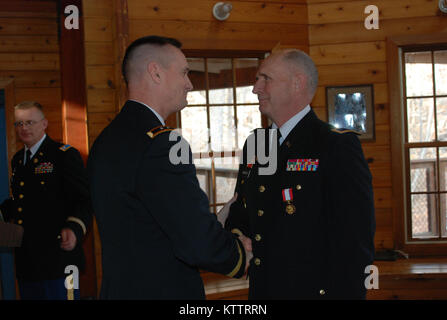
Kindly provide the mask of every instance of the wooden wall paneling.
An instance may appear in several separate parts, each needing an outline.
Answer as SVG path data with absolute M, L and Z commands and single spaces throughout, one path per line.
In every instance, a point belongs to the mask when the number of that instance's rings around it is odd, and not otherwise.
M 129 12 L 127 0 L 114 0 L 114 13 L 113 17 L 115 22 L 114 46 L 115 50 L 115 78 L 117 86 L 116 93 L 117 111 L 119 111 L 124 104 L 127 99 L 127 87 L 125 82 L 122 76 L 122 62 L 124 58 L 125 52 L 129 44 L 129 21 L 128 12 Z
M 115 89 L 94 88 L 92 89 L 88 89 L 87 93 L 88 101 L 88 109 L 89 113 L 100 112 L 116 112 L 116 108 Z
M 382 62 L 386 61 L 385 41 L 374 41 L 372 42 L 346 43 L 342 44 L 316 45 L 310 47 L 310 54 L 317 65 L 327 65 L 353 63 Z
M 60 73 L 57 71 L 32 71 L 24 70 L 26 71 L 6 70 L 0 70 L 0 77 L 14 79 L 15 83 L 15 87 L 24 88 L 33 88 L 38 87 L 42 88 L 53 87 L 60 87 Z
M 409 0 L 401 1 L 375 0 L 374 3 L 367 1 L 347 1 L 313 4 L 308 6 L 309 18 L 309 24 L 316 24 L 341 23 L 357 21 L 364 21 L 367 16 L 364 11 L 368 5 L 373 4 L 379 8 L 379 20 L 421 17 L 429 17 L 436 16 L 438 9 L 437 4 L 438 0 Z
M 129 12 L 129 19 L 162 20 L 185 21 L 205 21 L 212 22 L 216 21 L 212 13 L 212 9 L 216 1 L 212 0 L 190 0 L 186 6 L 184 2 L 176 1 L 152 1 L 128 0 Z M 306 4 L 286 3 L 250 2 L 248 1 L 234 1 L 232 4 L 233 8 L 228 19 L 224 22 L 262 23 L 269 22 L 269 23 L 298 24 L 307 25 L 307 13 Z
M 358 85 L 364 84 L 385 82 L 387 81 L 386 68 L 386 62 L 376 62 L 374 63 L 344 64 L 330 65 L 324 65 L 318 66 L 320 85 L 329 86 Z
M 29 1 L 17 0 L 13 1 L 5 0 L 0 0 L 0 17 L 28 18 L 40 17 L 57 18 L 57 5 L 56 1 Z
M 255 25 L 247 23 L 227 23 L 192 21 L 160 21 L 156 23 L 150 21 L 138 19 L 129 20 L 129 41 L 132 41 L 142 36 L 153 34 L 168 35 L 182 40 L 184 49 L 203 49 L 226 50 L 230 49 L 247 50 L 262 50 L 269 51 L 279 42 L 286 44 L 306 43 L 308 38 L 307 26 L 290 24 L 275 24 L 265 23 Z
M 112 25 L 112 21 L 111 17 L 109 18 L 96 18 L 84 17 L 85 32 L 84 36 L 86 42 L 93 41 L 104 42 L 108 42 L 112 41 L 113 37 Z
M 5 111 L 6 132 L 7 144 L 8 156 L 7 154 L 8 162 L 8 168 L 10 176 L 12 172 L 11 167 L 11 160 L 15 153 L 19 150 L 21 143 L 16 139 L 16 135 L 14 125 L 14 114 L 13 109 L 16 103 L 14 89 L 15 91 L 14 80 L 12 79 L 5 79 L 0 77 L 0 89 L 4 89 Z
M 59 70 L 59 53 L 13 53 L 7 52 L 9 53 L 0 53 L 0 69 L 3 70 Z
M 447 19 L 444 17 L 432 16 L 434 17 L 418 17 L 402 19 L 397 19 L 380 21 L 378 30 L 367 30 L 364 26 L 364 22 L 353 22 L 330 24 L 313 24 L 309 25 L 309 41 L 310 45 L 321 44 L 346 43 L 365 41 L 382 41 L 391 36 L 397 36 L 407 34 L 417 35 L 418 34 L 427 34 L 447 31 Z
M 47 53 L 52 52 L 58 52 L 59 48 L 57 36 L 45 36 L 38 35 L 30 37 L 31 36 L 17 35 L 13 36 L 9 35 L 0 35 L 0 44 L 2 52 L 43 52 Z
M 24 18 L 10 17 L 4 18 L 0 17 L 0 35 L 16 35 L 20 36 L 24 35 L 29 37 L 35 35 L 40 35 L 57 36 L 57 23 L 56 19 L 32 18 Z

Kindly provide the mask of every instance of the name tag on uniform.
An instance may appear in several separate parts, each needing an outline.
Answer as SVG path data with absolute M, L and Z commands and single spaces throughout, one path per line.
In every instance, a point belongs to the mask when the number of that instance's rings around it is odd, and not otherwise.
M 289 159 L 288 158 L 286 171 L 317 171 L 317 169 L 319 165 L 319 159 Z
M 36 167 L 35 168 L 35 174 L 41 174 L 52 173 L 54 168 L 52 163 L 48 162 L 44 162 L 46 163 L 41 163 Z

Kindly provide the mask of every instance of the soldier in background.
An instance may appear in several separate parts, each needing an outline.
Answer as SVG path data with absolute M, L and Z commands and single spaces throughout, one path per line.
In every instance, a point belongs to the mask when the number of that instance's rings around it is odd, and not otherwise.
M 91 222 L 92 214 L 86 173 L 80 153 L 69 145 L 64 145 L 53 140 L 45 133 L 48 122 L 39 103 L 26 100 L 15 107 L 15 126 L 18 137 L 24 144 L 24 148 L 15 154 L 11 162 L 12 174 L 11 183 L 12 197 L 4 201 L 0 206 L 1 213 L 5 221 L 21 225 L 24 229 L 22 245 L 15 250 L 16 270 L 21 299 L 46 299 L 50 300 L 71 299 L 79 299 L 79 289 L 67 290 L 65 284 L 65 267 L 72 265 L 83 271 L 85 263 L 82 241 Z

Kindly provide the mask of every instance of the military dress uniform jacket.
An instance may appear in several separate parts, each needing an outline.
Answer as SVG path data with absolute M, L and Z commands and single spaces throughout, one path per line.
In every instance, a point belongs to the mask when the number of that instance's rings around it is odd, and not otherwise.
M 372 178 L 357 136 L 351 132 L 344 133 L 334 130 L 327 124 L 319 120 L 312 109 L 293 129 L 279 148 L 276 173 L 272 175 L 258 175 L 259 163 L 250 164 L 250 154 L 245 164 L 240 166 L 236 188 L 238 199 L 231 207 L 226 228 L 236 233 L 240 232 L 252 238 L 254 257 L 251 261 L 249 271 L 249 299 L 360 299 L 365 297 L 365 267 L 373 263 L 375 222 Z
M 169 141 L 171 129 L 164 127 L 149 108 L 137 102 L 128 101 L 117 116 L 103 131 L 95 141 L 89 156 L 88 169 L 93 204 L 102 244 L 103 277 L 100 298 L 105 299 L 201 299 L 205 297 L 203 284 L 198 267 L 211 271 L 238 277 L 242 276 L 245 268 L 245 253 L 242 245 L 235 235 L 224 230 L 214 214 L 210 213 L 208 198 L 199 187 L 194 164 L 173 164 L 170 160 L 170 152 L 178 147 L 177 141 Z M 189 144 L 187 148 L 191 160 Z
M 15 253 L 16 263 L 16 275 L 18 279 L 28 281 L 37 281 L 64 278 L 66 265 L 75 265 L 82 271 L 85 266 L 85 261 L 82 246 L 82 240 L 91 221 L 92 212 L 87 181 L 87 176 L 80 153 L 73 147 L 56 142 L 47 136 L 29 162 L 24 165 L 24 148 L 15 154 L 11 163 L 12 173 L 11 182 L 12 198 L 8 199 L 2 203 L 1 210 L 6 221 L 10 221 L 23 227 L 24 233 L 21 247 L 16 249 Z M 60 233 L 63 228 L 69 228 L 73 230 L 77 239 L 77 243 L 73 251 L 66 251 L 60 248 Z

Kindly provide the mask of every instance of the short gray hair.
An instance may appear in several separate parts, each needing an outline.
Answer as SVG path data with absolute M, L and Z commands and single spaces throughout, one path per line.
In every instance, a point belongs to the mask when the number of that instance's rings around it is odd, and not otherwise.
M 311 57 L 304 52 L 300 50 L 296 49 L 285 49 L 284 52 L 283 59 L 287 62 L 295 66 L 307 76 L 307 84 L 309 89 L 309 93 L 313 99 L 318 86 L 318 71 Z
M 43 117 L 45 117 L 42 105 L 39 103 L 35 101 L 23 101 L 15 106 L 14 109 L 17 110 L 25 110 L 33 108 L 37 108 L 39 110 Z

